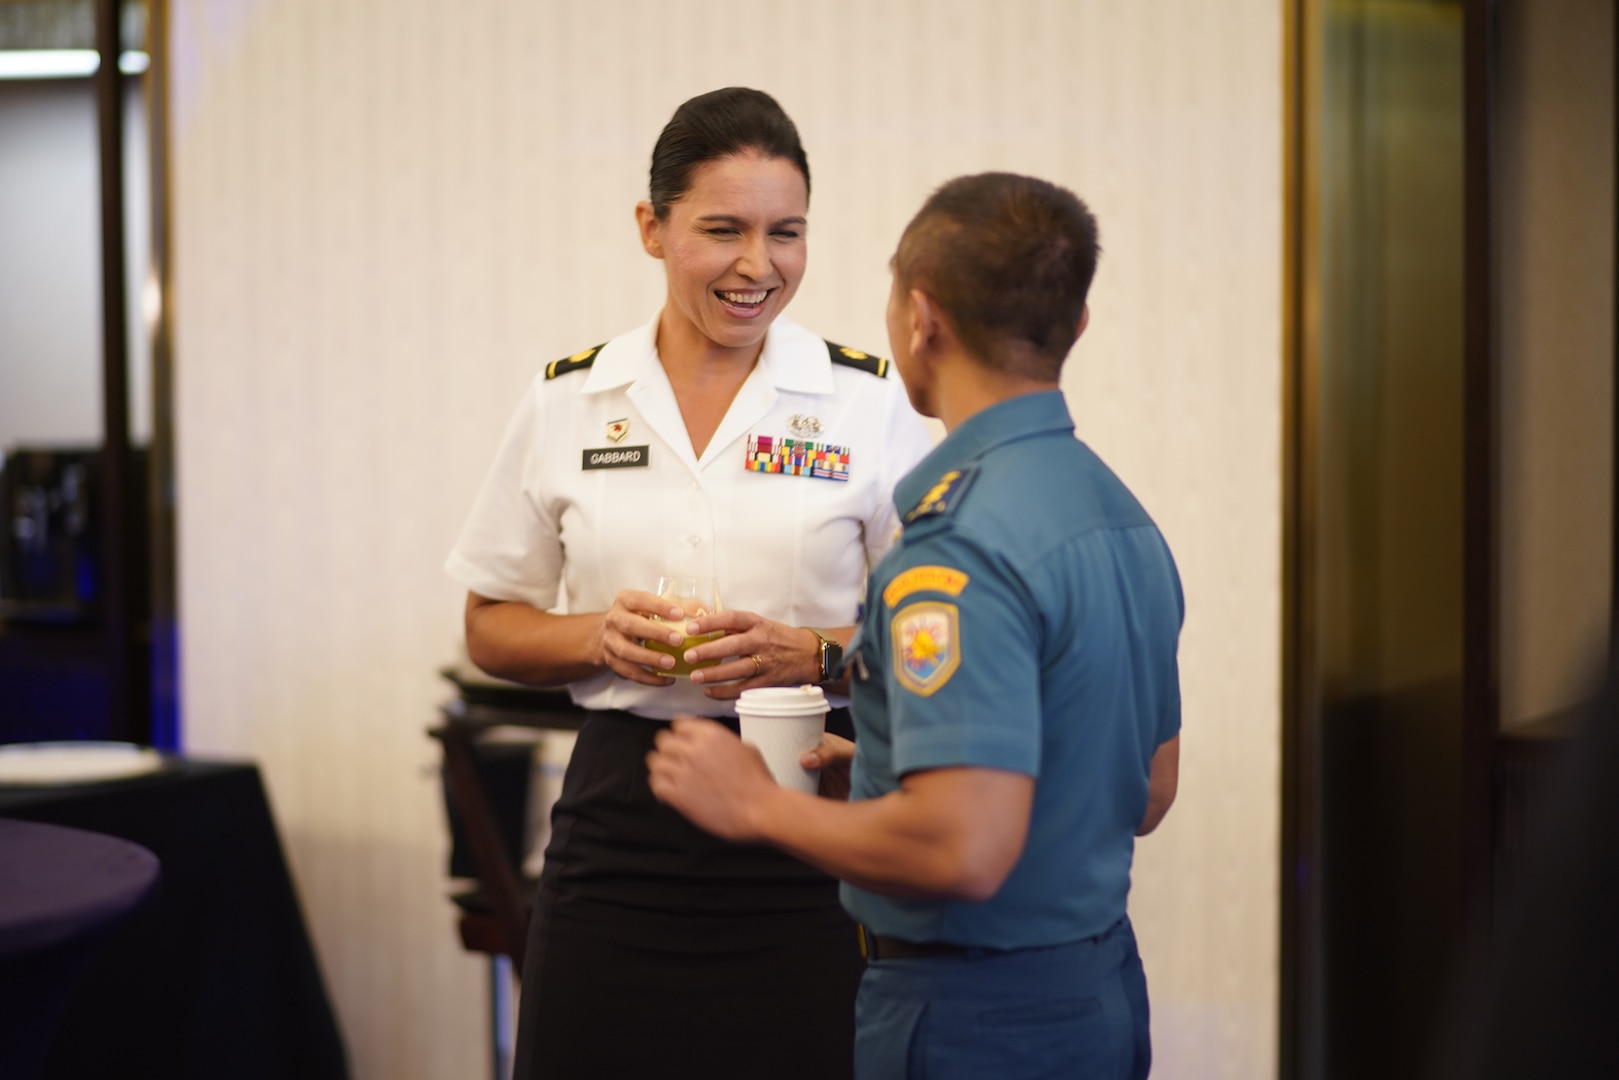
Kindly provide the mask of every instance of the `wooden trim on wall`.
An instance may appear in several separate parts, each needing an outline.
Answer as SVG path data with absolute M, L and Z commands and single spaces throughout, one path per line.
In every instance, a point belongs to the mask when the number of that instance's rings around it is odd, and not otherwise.
M 1464 551 L 1462 791 L 1462 862 L 1465 926 L 1485 927 L 1492 888 L 1494 838 L 1492 780 L 1495 741 L 1499 726 L 1499 462 L 1498 373 L 1494 329 L 1492 94 L 1495 78 L 1494 0 L 1464 0 L 1464 370 Z
M 118 738 L 144 740 L 143 696 L 136 687 L 143 682 L 135 654 L 133 585 L 139 578 L 134 556 L 142 546 L 138 541 L 131 497 L 134 467 L 130 444 L 127 333 L 126 329 L 123 152 L 123 107 L 119 0 L 96 0 L 95 21 L 99 64 L 94 79 L 98 125 L 102 307 L 102 412 L 101 493 L 103 514 L 102 547 L 104 582 L 102 620 L 111 693 L 109 729 Z
M 1313 179 L 1309 165 L 1311 79 L 1318 77 L 1318 56 L 1312 48 L 1311 0 L 1283 0 L 1283 191 L 1282 522 L 1281 851 L 1279 913 L 1278 1077 L 1282 1080 L 1310 1080 L 1317 1075 L 1321 1050 L 1320 1001 L 1320 869 L 1319 703 L 1315 690 L 1316 653 L 1312 547 L 1307 539 L 1314 531 L 1313 413 L 1310 407 L 1310 328 L 1316 307 L 1311 290 L 1317 282 L 1308 262 L 1315 238 L 1311 215 Z
M 176 548 L 175 462 L 176 452 L 173 407 L 173 311 L 171 217 L 169 203 L 169 111 L 168 0 L 148 0 L 148 50 L 151 60 L 145 78 L 151 171 L 151 227 L 153 272 L 157 288 L 156 319 L 151 329 L 152 401 L 151 431 L 146 480 L 150 550 L 148 558 L 149 577 L 151 742 L 159 748 L 178 751 L 181 747 Z

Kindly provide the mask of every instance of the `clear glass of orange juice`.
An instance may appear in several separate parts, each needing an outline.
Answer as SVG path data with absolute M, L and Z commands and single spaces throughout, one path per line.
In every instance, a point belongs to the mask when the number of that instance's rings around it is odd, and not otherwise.
M 715 579 L 709 576 L 668 574 L 660 577 L 656 591 L 660 598 L 680 607 L 683 617 L 687 619 L 721 610 Z M 689 676 L 693 668 L 711 667 L 719 663 L 719 658 L 690 665 L 683 658 L 685 651 L 699 644 L 725 636 L 722 630 L 708 634 L 685 637 L 679 645 L 670 645 L 663 641 L 646 640 L 643 645 L 652 650 L 670 655 L 676 660 L 672 669 L 654 669 L 663 674 Z M 657 621 L 672 621 L 660 617 Z

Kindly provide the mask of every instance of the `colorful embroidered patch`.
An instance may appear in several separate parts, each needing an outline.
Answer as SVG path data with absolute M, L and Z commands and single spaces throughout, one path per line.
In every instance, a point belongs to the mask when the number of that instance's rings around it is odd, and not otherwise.
M 849 480 L 850 451 L 847 447 L 796 439 L 750 435 L 747 441 L 746 469 L 755 472 L 812 477 L 840 481 Z
M 907 596 L 920 591 L 942 592 L 952 596 L 959 596 L 970 579 L 964 572 L 943 566 L 929 565 L 914 567 L 896 576 L 883 590 L 883 600 L 891 608 Z
M 907 607 L 895 615 L 891 627 L 895 674 L 903 687 L 922 697 L 931 696 L 948 682 L 959 665 L 961 657 L 959 643 L 959 612 L 956 605 L 940 602 L 920 602 Z

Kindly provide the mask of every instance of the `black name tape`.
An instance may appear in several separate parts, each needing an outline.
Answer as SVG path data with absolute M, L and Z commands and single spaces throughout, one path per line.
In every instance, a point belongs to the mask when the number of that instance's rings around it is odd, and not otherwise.
M 649 465 L 649 446 L 630 446 L 583 450 L 583 470 L 637 467 L 645 467 Z

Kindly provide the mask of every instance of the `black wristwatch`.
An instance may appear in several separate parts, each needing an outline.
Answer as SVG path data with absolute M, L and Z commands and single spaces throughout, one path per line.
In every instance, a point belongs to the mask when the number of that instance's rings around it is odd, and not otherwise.
M 843 659 L 843 645 L 822 630 L 811 627 L 803 627 L 812 633 L 820 642 L 819 660 L 820 668 L 818 683 L 823 684 L 835 681 Z

